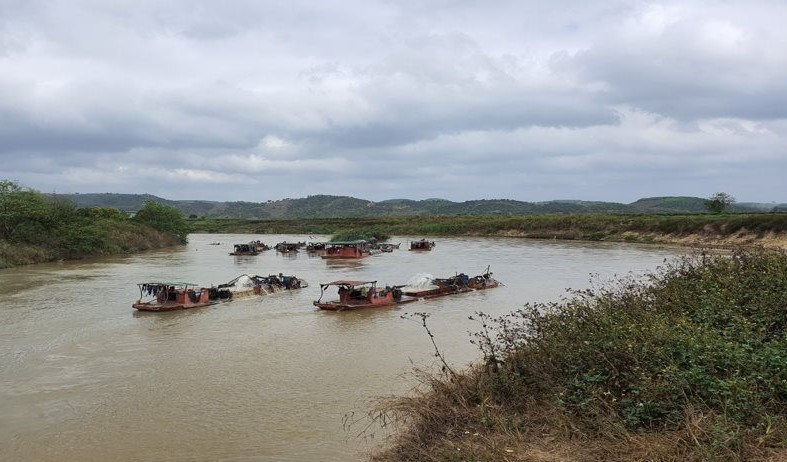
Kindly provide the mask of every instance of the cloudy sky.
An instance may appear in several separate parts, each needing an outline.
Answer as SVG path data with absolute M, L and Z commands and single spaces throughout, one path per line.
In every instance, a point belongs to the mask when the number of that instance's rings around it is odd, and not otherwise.
M 729 192 L 740 201 L 787 202 L 787 3 L 782 0 L 673 1 L 396 0 L 0 0 L 0 176 L 44 192 L 95 192 L 150 193 L 167 198 L 260 201 L 318 194 L 348 195 L 371 200 L 439 197 L 457 201 L 486 198 L 529 200 L 576 199 L 630 202 L 646 196 L 687 195 L 706 197 L 717 191 Z

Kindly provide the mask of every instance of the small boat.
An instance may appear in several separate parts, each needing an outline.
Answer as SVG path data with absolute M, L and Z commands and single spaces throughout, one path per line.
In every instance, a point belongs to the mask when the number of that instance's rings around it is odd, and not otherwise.
M 320 285 L 321 291 L 319 299 L 313 302 L 313 305 L 323 310 L 339 311 L 364 308 L 387 306 L 413 302 L 419 299 L 405 296 L 398 286 L 387 286 L 383 289 L 378 289 L 375 281 L 339 280 Z M 338 287 L 339 300 L 329 301 L 322 301 L 325 291 L 332 286 Z
M 302 246 L 297 242 L 288 242 L 284 241 L 276 244 L 275 247 L 276 251 L 282 253 L 294 253 L 299 251 L 298 249 Z
M 429 278 L 427 284 L 416 287 L 408 286 L 402 286 L 402 293 L 407 296 L 422 298 L 432 298 L 455 294 L 489 289 L 498 287 L 501 284 L 496 279 L 492 278 L 492 274 L 488 268 L 485 272 L 479 275 L 472 277 L 462 273 L 446 278 Z
M 418 241 L 411 241 L 409 250 L 414 251 L 431 251 L 436 245 L 434 241 L 427 241 L 426 239 L 422 239 Z
M 170 311 L 209 306 L 218 303 L 214 300 L 211 301 L 209 291 L 201 288 L 198 288 L 196 284 L 183 282 L 150 282 L 138 284 L 140 291 L 140 297 L 136 302 L 132 304 L 132 307 L 142 311 Z M 152 298 L 147 301 L 142 301 L 146 296 Z
M 326 259 L 358 259 L 367 257 L 371 255 L 371 250 L 368 241 L 364 240 L 358 240 L 354 241 L 344 241 L 330 242 L 326 244 L 325 253 L 321 255 L 321 258 Z
M 233 252 L 230 253 L 230 255 L 238 256 L 247 255 L 258 255 L 259 253 L 255 244 L 249 243 L 244 244 L 235 244 Z
M 306 251 L 311 253 L 312 252 L 320 252 L 326 250 L 327 243 L 323 242 L 308 242 L 306 246 Z
M 393 252 L 393 250 L 401 248 L 400 247 L 400 243 L 395 244 L 383 243 L 378 245 L 380 251 L 388 253 Z

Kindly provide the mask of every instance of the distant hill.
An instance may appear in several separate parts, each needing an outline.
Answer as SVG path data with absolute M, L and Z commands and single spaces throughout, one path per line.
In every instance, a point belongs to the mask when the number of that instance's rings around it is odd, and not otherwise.
M 706 199 L 694 197 L 678 196 L 672 196 L 668 197 L 653 197 L 640 199 L 628 205 L 639 212 L 650 213 L 702 213 L 707 211 L 705 205 Z
M 544 214 L 613 213 L 705 213 L 705 199 L 694 197 L 656 197 L 640 199 L 630 204 L 610 202 L 561 200 L 541 202 L 527 202 L 504 199 L 490 199 L 455 202 L 442 199 L 411 200 L 405 199 L 393 199 L 376 202 L 345 196 L 314 195 L 303 198 L 261 202 L 228 202 L 181 200 L 169 200 L 146 194 L 91 193 L 87 194 L 59 194 L 55 196 L 73 201 L 79 207 L 111 207 L 133 213 L 141 208 L 145 200 L 151 200 L 175 207 L 187 216 L 226 218 L 271 219 L 338 218 L 393 216 L 444 215 L 521 215 Z M 734 211 L 745 212 L 787 211 L 787 204 L 738 203 L 733 206 Z

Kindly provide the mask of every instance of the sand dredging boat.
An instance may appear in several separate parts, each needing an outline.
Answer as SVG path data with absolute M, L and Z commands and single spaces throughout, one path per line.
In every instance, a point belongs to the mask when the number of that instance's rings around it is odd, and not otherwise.
M 386 286 L 382 288 L 377 288 L 377 281 L 347 280 L 338 280 L 320 285 L 321 291 L 319 299 L 313 302 L 313 305 L 323 310 L 338 311 L 405 304 L 421 300 L 499 287 L 500 282 L 492 278 L 492 274 L 487 267 L 486 272 L 474 277 L 461 273 L 445 278 L 436 278 L 426 273 L 417 275 L 404 285 Z M 326 291 L 331 287 L 338 287 L 338 300 L 322 301 Z
M 182 282 L 158 281 L 137 284 L 140 291 L 140 297 L 131 307 L 144 311 L 171 311 L 208 306 L 230 301 L 235 299 L 272 294 L 278 292 L 303 288 L 309 286 L 306 282 L 294 276 L 286 276 L 280 273 L 278 275 L 260 276 L 241 275 L 226 283 L 208 287 L 201 287 L 194 283 Z

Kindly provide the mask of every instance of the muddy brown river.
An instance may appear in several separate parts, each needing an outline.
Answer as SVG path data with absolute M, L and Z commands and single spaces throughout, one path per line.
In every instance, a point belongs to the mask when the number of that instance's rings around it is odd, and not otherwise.
M 281 241 L 327 240 L 325 236 L 285 235 L 191 235 L 187 247 L 129 256 L 37 265 L 0 271 L 0 461 L 181 461 L 204 460 L 241 461 L 358 461 L 384 439 L 374 428 L 361 437 L 363 422 L 346 428 L 344 422 L 361 418 L 380 396 L 406 393 L 417 384 L 412 369 L 435 367 L 432 344 L 418 321 L 401 317 L 406 313 L 425 312 L 440 349 L 452 364 L 459 368 L 480 358 L 467 333 L 479 327 L 467 317 L 478 310 L 499 315 L 516 309 L 527 301 L 556 300 L 569 288 L 586 288 L 592 273 L 602 279 L 654 269 L 678 250 L 617 244 L 478 238 L 439 238 L 433 252 L 407 252 L 406 243 L 421 236 L 394 237 L 391 242 L 402 242 L 402 250 L 338 264 L 302 253 L 291 256 L 269 251 L 250 257 L 228 256 L 233 244 L 258 239 L 271 245 Z M 444 278 L 461 271 L 475 276 L 489 266 L 505 287 L 391 307 L 348 312 L 321 312 L 311 305 L 319 295 L 319 283 L 339 279 L 377 280 L 381 284 L 402 284 L 420 272 Z M 306 289 L 178 312 L 142 313 L 130 308 L 139 295 L 136 282 L 161 279 L 193 282 L 205 286 L 222 283 L 244 273 L 265 275 L 279 273 L 296 275 L 311 284 Z

